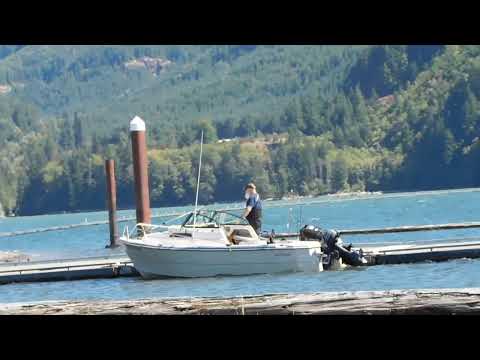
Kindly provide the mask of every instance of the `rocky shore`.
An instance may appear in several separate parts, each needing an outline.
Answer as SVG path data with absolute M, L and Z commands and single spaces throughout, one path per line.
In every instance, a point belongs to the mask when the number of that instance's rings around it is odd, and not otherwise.
M 19 262 L 25 262 L 30 261 L 30 257 L 27 255 L 20 253 L 16 251 L 8 252 L 1 252 L 0 250 L 0 264 L 4 263 Z
M 325 293 L 305 294 L 281 294 L 245 297 L 223 298 L 155 299 L 118 301 L 63 301 L 21 304 L 0 304 L 0 315 L 48 315 L 52 314 L 63 315 L 133 315 L 137 314 L 158 315 L 307 315 L 315 314 L 320 315 L 391 315 L 480 314 L 480 287 L 469 289 L 443 289 L 375 291 Z

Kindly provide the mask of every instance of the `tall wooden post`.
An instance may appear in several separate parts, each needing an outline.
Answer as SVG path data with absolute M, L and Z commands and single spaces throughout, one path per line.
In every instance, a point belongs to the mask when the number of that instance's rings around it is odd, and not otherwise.
M 151 224 L 151 214 L 149 193 L 148 170 L 148 163 L 146 141 L 146 131 L 145 122 L 140 117 L 136 116 L 130 123 L 130 129 L 132 145 L 132 150 L 134 174 L 136 205 L 136 215 L 137 223 Z
M 110 244 L 108 247 L 112 248 L 118 246 L 118 237 L 119 239 L 118 231 L 116 211 L 117 210 L 116 199 L 116 184 L 114 164 L 114 160 L 110 159 L 105 161 L 106 180 L 107 186 L 107 203 L 109 215 L 110 242 Z

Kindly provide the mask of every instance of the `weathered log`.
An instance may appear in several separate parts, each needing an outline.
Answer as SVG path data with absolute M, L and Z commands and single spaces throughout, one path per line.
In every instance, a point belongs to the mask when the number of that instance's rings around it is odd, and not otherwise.
M 180 314 L 215 315 L 275 315 L 279 314 L 298 315 L 318 314 L 322 315 L 394 314 L 414 315 L 419 314 L 480 314 L 480 288 L 472 289 L 442 289 L 418 290 L 368 291 L 332 293 L 298 294 L 283 294 L 228 298 L 198 298 L 167 300 L 157 299 L 118 301 L 65 301 L 23 304 L 0 304 L 0 315 L 17 314 L 32 314 L 36 315 L 53 314 L 99 315 L 116 314 L 155 314 L 159 315 Z

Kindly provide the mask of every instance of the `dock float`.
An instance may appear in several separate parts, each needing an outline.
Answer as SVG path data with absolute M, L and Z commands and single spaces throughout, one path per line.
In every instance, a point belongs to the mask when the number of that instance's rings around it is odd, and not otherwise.
M 0 264 L 0 284 L 4 284 L 16 282 L 60 281 L 67 280 L 73 280 L 135 276 L 139 275 L 130 259 L 125 255 L 117 256 L 96 257 L 73 259 L 42 261 Z
M 463 242 L 459 243 L 440 243 L 424 245 L 415 244 L 409 245 L 377 246 L 367 247 L 363 248 L 364 255 L 367 261 L 369 266 L 393 264 L 400 264 L 424 262 L 429 261 L 436 262 L 467 258 L 472 259 L 480 258 L 480 242 Z
M 6 284 L 16 282 L 34 282 L 91 279 L 140 276 L 130 259 L 126 255 L 97 257 L 74 259 L 13 263 L 0 264 L 0 284 Z M 383 246 L 375 246 L 363 247 L 364 256 L 367 261 L 366 266 L 370 266 L 415 263 L 430 261 L 445 261 L 466 258 L 473 259 L 480 258 L 480 242 L 452 242 L 448 243 L 434 243 L 426 245 L 410 244 Z
M 14 282 L 54 281 L 120 277 L 129 276 L 139 276 L 129 257 L 124 255 L 44 261 L 10 263 L 0 264 L 0 285 Z M 480 258 L 480 239 L 475 238 L 467 242 L 454 241 L 452 239 L 426 244 L 410 244 L 406 243 L 397 245 L 383 246 L 373 244 L 362 247 L 363 255 L 367 261 L 366 266 L 413 263 L 429 261 L 445 261 L 464 258 L 473 259 Z M 480 221 L 470 223 L 410 226 L 373 229 L 339 230 L 340 236 L 409 232 L 480 228 Z M 289 234 L 275 234 L 274 239 L 281 240 L 299 236 L 298 232 Z

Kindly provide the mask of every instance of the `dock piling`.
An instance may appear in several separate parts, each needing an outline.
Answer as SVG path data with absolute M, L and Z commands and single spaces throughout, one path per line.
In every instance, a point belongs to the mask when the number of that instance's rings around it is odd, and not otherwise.
M 113 248 L 118 246 L 118 238 L 119 238 L 116 212 L 117 208 L 116 203 L 116 188 L 115 169 L 114 160 L 108 158 L 105 162 L 106 177 L 107 189 L 107 202 L 109 217 L 110 243 L 109 248 Z
M 136 215 L 137 223 L 151 224 L 151 214 L 149 194 L 148 169 L 148 163 L 146 141 L 146 131 L 145 122 L 140 117 L 135 116 L 130 123 L 130 129 L 132 145 L 132 151 L 134 174 L 135 187 L 136 205 Z

